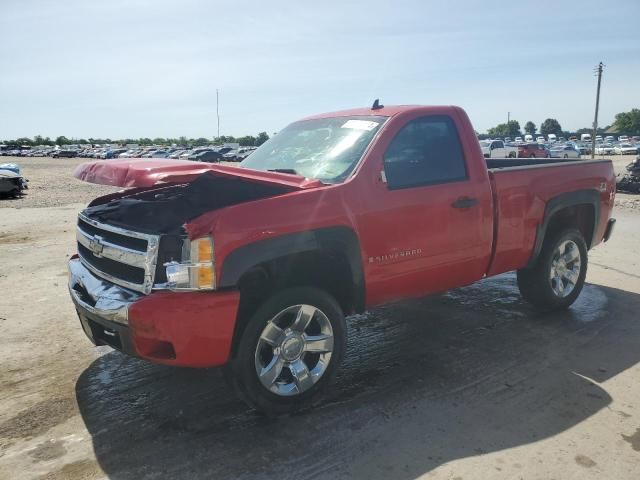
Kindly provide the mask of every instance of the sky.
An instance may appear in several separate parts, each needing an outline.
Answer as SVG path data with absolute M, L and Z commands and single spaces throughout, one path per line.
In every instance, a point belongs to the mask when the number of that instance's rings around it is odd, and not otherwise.
M 616 113 L 640 107 L 640 0 L 624 0 L 607 2 L 584 0 L 524 2 L 484 1 L 380 0 L 303 2 L 299 1 L 97 0 L 36 1 L 30 0 L 1 0 L 0 9 L 0 140 L 35 135 L 76 138 L 209 137 L 216 136 L 216 88 L 220 93 L 220 134 L 236 136 L 277 131 L 293 121 L 311 114 L 370 105 L 376 97 L 384 104 L 458 105 L 466 109 L 478 132 L 506 121 L 508 113 L 523 126 L 528 119 L 539 125 L 546 117 L 556 118 L 566 131 L 592 125 L 597 81 L 592 72 L 599 60 L 604 62 L 599 125 L 611 124 Z

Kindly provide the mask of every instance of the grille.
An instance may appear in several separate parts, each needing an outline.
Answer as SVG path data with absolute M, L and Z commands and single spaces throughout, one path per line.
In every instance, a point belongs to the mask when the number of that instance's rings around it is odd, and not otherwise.
M 150 292 L 154 282 L 159 243 L 160 237 L 124 229 L 92 220 L 80 213 L 76 230 L 79 256 L 83 264 L 95 274 L 114 283 L 146 294 Z

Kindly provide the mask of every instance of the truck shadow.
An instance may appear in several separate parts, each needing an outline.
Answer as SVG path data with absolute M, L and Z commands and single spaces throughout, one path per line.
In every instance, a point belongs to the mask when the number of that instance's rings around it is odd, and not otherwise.
M 161 478 L 335 478 L 345 476 L 376 478 L 412 479 L 448 461 L 519 446 L 559 434 L 610 405 L 612 399 L 599 384 L 639 362 L 640 325 L 634 319 L 640 307 L 640 294 L 588 284 L 577 303 L 567 312 L 539 315 L 520 300 L 512 273 L 441 295 L 388 306 L 349 319 L 349 341 L 345 363 L 332 394 L 324 405 L 304 414 L 273 419 L 259 416 L 239 402 L 228 389 L 219 370 L 189 370 L 152 365 L 109 350 L 83 372 L 76 384 L 76 395 L 82 416 L 92 437 L 96 458 L 108 476 L 119 479 Z

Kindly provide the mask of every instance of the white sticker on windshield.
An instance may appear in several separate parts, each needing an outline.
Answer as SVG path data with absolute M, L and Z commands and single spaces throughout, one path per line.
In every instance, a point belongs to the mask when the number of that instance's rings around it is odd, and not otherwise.
M 341 128 L 346 128 L 353 129 L 370 131 L 377 127 L 380 123 L 372 121 L 359 120 L 351 119 L 344 123 Z

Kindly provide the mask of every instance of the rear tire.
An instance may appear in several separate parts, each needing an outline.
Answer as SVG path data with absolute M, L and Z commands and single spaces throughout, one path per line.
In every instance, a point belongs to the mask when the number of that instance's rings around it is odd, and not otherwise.
M 262 304 L 251 317 L 240 339 L 237 355 L 228 366 L 231 381 L 236 391 L 246 403 L 263 413 L 270 415 L 290 413 L 311 407 L 319 401 L 336 374 L 344 353 L 346 341 L 346 326 L 343 313 L 337 301 L 329 294 L 319 289 L 310 287 L 299 287 L 286 289 L 276 293 Z
M 565 309 L 575 302 L 583 287 L 587 271 L 587 247 L 581 232 L 575 229 L 567 229 L 551 235 L 545 240 L 540 254 L 533 267 L 522 269 L 517 272 L 517 281 L 522 297 L 537 308 L 546 311 Z

